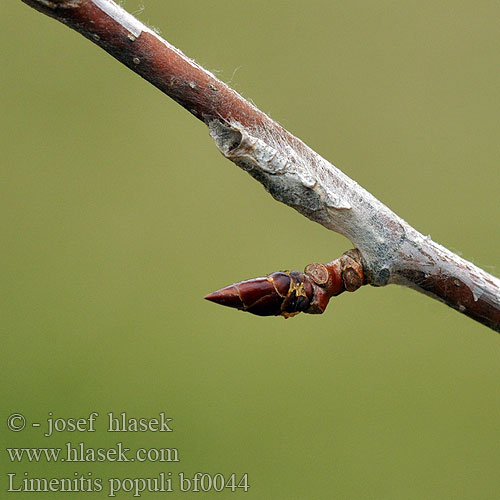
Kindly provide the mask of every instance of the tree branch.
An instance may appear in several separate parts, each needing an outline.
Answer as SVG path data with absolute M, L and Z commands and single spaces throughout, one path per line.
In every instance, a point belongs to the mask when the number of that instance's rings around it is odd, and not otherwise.
M 410 287 L 429 295 L 495 330 L 500 332 L 500 280 L 422 235 L 368 192 L 218 79 L 110 0 L 21 0 L 27 4 L 69 26 L 92 41 L 175 100 L 208 126 L 211 135 L 222 154 L 258 180 L 274 198 L 292 207 L 310 219 L 349 238 L 359 250 L 366 284 L 377 286 L 393 283 Z

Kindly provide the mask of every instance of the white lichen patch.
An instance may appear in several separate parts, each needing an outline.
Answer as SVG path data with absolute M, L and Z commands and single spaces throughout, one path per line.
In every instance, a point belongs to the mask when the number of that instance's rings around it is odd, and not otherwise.
M 309 194 L 303 198 L 309 202 L 305 212 L 311 212 L 311 198 L 317 198 L 316 210 L 324 210 L 328 208 L 343 209 L 351 209 L 348 201 L 326 189 L 324 184 L 318 182 L 318 163 L 326 161 L 319 157 L 306 159 L 274 132 L 270 130 L 266 131 L 259 128 L 250 131 L 238 123 L 224 124 L 218 120 L 214 120 L 209 123 L 210 134 L 225 157 L 231 160 L 260 180 L 268 190 L 274 195 L 279 193 L 273 192 L 273 184 L 279 184 L 283 190 L 280 200 L 296 208 L 301 211 L 295 198 L 298 191 L 308 190 Z M 311 160 L 317 163 L 311 171 Z
M 276 126 L 267 128 L 259 124 L 244 126 L 236 121 L 228 122 L 218 119 L 211 119 L 207 123 L 211 135 L 222 154 L 258 180 L 275 199 L 292 207 L 310 219 L 349 238 L 358 248 L 363 249 L 364 257 L 368 268 L 372 270 L 371 275 L 372 282 L 382 285 L 388 281 L 387 270 L 392 268 L 391 262 L 404 234 L 403 226 L 397 223 L 398 217 L 355 182 L 299 140 Z M 391 227 L 380 221 L 392 220 Z
M 149 31 L 149 29 L 139 21 L 136 18 L 114 2 L 110 0 L 92 0 L 93 3 L 109 16 L 124 27 L 128 31 L 137 37 L 144 31 Z
M 182 57 L 185 61 L 195 68 L 202 71 L 215 79 L 215 76 L 191 59 L 186 56 L 183 52 L 163 39 L 158 33 L 156 28 L 149 28 L 113 1 L 111 0 L 91 0 L 96 6 L 129 32 L 129 40 L 134 41 L 144 32 L 150 34 L 163 44 L 170 50 Z
M 265 132 L 261 129 L 249 129 L 236 122 L 230 124 L 224 123 L 219 120 L 213 120 L 208 123 L 210 133 L 223 155 L 235 163 L 264 185 L 267 191 L 276 199 L 294 208 L 307 217 L 328 227 L 330 216 L 328 212 L 329 208 L 342 209 L 350 209 L 350 205 L 338 196 L 334 197 L 325 188 L 309 165 L 291 146 L 276 138 L 274 134 Z

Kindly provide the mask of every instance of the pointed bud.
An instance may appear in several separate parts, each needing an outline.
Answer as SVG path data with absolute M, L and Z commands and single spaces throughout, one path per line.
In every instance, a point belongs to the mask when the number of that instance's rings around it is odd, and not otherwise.
M 354 291 L 365 283 L 361 254 L 356 248 L 345 253 L 339 258 L 327 264 L 314 263 L 307 266 L 304 273 L 295 271 L 276 272 L 266 276 L 240 282 L 221 289 L 206 296 L 205 299 L 223 305 L 252 313 L 261 316 L 282 316 L 286 318 L 302 312 L 313 314 L 320 314 L 324 312 L 331 297 L 346 291 Z
M 276 272 L 264 277 L 255 278 L 234 284 L 207 295 L 205 299 L 223 305 L 240 309 L 261 316 L 275 316 L 282 315 L 286 317 L 294 315 L 309 308 L 313 292 L 309 278 L 302 273 L 293 272 Z

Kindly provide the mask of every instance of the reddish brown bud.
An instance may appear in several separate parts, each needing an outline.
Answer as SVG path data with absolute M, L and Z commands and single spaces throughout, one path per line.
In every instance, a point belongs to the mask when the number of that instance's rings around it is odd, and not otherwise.
M 323 313 L 331 297 L 339 294 L 346 290 L 353 291 L 364 283 L 364 278 L 360 261 L 361 256 L 357 250 L 352 250 L 326 265 L 317 263 L 308 265 L 304 273 L 296 271 L 276 272 L 266 276 L 237 283 L 221 289 L 206 296 L 205 299 L 223 305 L 239 309 L 261 316 L 276 316 L 280 315 L 286 318 L 302 312 L 314 314 Z
M 205 299 L 220 304 L 246 311 L 261 316 L 281 315 L 287 317 L 294 315 L 309 308 L 313 293 L 313 289 L 308 277 L 301 273 L 293 272 L 276 272 L 264 277 L 256 278 L 234 284 L 207 295 Z

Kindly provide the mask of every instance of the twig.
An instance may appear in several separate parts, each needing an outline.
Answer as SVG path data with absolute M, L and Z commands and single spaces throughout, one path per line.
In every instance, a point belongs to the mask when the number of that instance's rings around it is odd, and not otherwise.
M 226 85 L 110 0 L 21 0 L 29 5 L 71 27 L 98 45 L 179 103 L 208 126 L 211 135 L 222 154 L 255 177 L 274 198 L 289 205 L 312 220 L 349 238 L 359 250 L 366 283 L 377 287 L 392 283 L 408 286 L 440 300 L 451 307 L 500 332 L 500 280 L 425 237 L 356 183 Z

